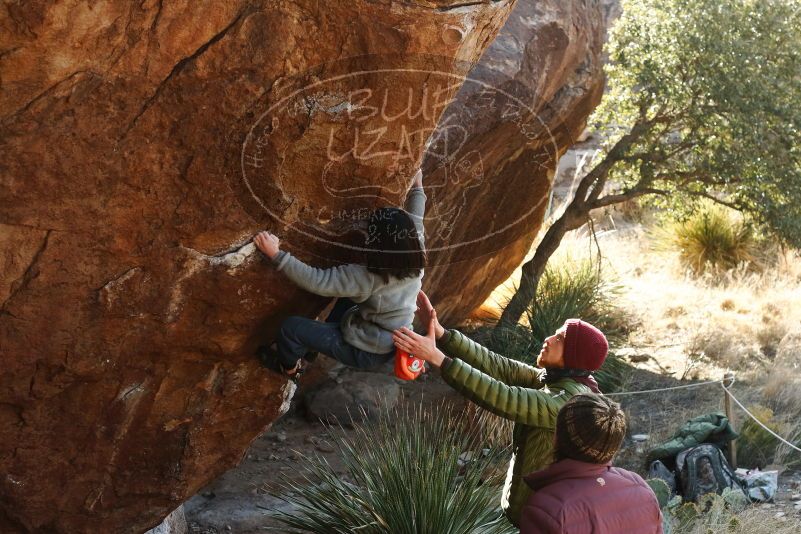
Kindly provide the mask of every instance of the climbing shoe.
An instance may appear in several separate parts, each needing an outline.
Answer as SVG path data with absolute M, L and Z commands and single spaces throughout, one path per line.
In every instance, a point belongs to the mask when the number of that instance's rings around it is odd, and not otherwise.
M 262 366 L 272 371 L 282 375 L 288 378 L 294 382 L 297 382 L 305 369 L 302 364 L 302 360 L 298 360 L 294 367 L 286 368 L 281 364 L 277 351 L 273 348 L 266 345 L 262 345 L 257 348 L 256 355 Z

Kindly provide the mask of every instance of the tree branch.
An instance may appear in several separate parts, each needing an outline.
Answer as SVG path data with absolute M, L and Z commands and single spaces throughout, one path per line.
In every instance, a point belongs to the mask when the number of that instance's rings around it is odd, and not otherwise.
M 649 194 L 668 195 L 669 191 L 648 187 L 646 188 L 636 188 L 620 193 L 607 195 L 598 199 L 592 203 L 590 209 L 596 209 L 623 202 Z
M 586 175 L 577 189 L 573 202 L 586 203 L 592 203 L 600 196 L 607 181 L 609 173 L 615 164 L 623 160 L 628 149 L 651 130 L 654 125 L 653 121 L 637 122 L 629 132 L 621 137 L 607 154 L 605 158 Z M 592 184 L 592 190 L 587 197 L 587 192 Z
M 708 199 L 716 203 L 738 211 L 744 211 L 743 206 L 734 202 L 726 201 L 709 194 L 703 191 L 686 191 L 685 193 L 689 195 Z

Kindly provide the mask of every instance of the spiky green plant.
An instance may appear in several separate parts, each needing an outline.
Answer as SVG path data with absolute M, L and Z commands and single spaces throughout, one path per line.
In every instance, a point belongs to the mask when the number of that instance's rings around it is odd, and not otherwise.
M 682 263 L 698 275 L 710 269 L 724 271 L 732 269 L 742 264 L 755 265 L 757 250 L 755 236 L 751 226 L 736 219 L 723 208 L 712 206 L 702 206 L 700 210 L 685 220 L 674 224 L 669 230 L 668 240 L 671 245 L 678 249 Z
M 763 469 L 768 465 L 773 463 L 777 448 L 780 442 L 771 434 L 748 417 L 739 428 L 739 437 L 737 441 L 737 451 L 738 463 L 749 468 L 758 468 Z M 784 426 L 775 416 L 773 410 L 767 407 L 759 405 L 751 405 L 750 409 L 755 416 L 773 431 L 781 434 L 785 432 Z
M 556 265 L 547 268 L 538 287 L 536 296 L 529 305 L 526 312 L 527 324 L 518 324 L 510 328 L 502 328 L 482 337 L 482 341 L 488 344 L 493 350 L 506 356 L 533 364 L 545 338 L 553 334 L 568 318 L 580 318 L 597 326 L 604 332 L 612 346 L 622 339 L 626 329 L 625 316 L 612 304 L 618 293 L 619 286 L 605 279 L 597 264 L 590 260 L 574 261 L 564 257 Z M 602 391 L 611 392 L 623 389 L 632 368 L 611 352 L 601 369 L 594 374 Z
M 606 393 L 610 393 L 623 390 L 625 389 L 631 377 L 632 367 L 621 358 L 616 355 L 611 351 L 600 369 L 593 373 L 601 391 Z
M 694 502 L 685 502 L 675 508 L 672 512 L 677 524 L 679 528 L 685 528 L 697 521 L 701 514 L 699 507 Z
M 660 508 L 665 508 L 668 504 L 671 498 L 671 491 L 667 484 L 664 480 L 656 478 L 646 479 L 646 482 L 654 493 L 656 495 Z
M 377 422 L 358 425 L 349 434 L 341 429 L 331 430 L 331 439 L 337 449 L 346 474 L 342 476 L 323 458 L 316 456 L 308 458 L 308 472 L 302 482 L 286 481 L 282 499 L 295 506 L 293 512 L 275 511 L 272 515 L 289 528 L 288 532 L 390 534 L 503 534 L 515 532 L 500 510 L 500 472 L 496 467 L 506 461 L 504 450 L 486 448 L 479 428 L 464 414 L 445 409 L 429 410 L 418 406 L 410 409 L 385 411 Z
M 598 264 L 591 260 L 573 261 L 566 259 L 547 267 L 539 284 L 537 294 L 526 310 L 526 317 L 530 326 L 533 344 L 539 345 L 569 318 L 579 318 L 594 324 L 603 330 L 608 338 L 617 338 L 622 332 L 620 313 L 612 303 L 619 293 L 619 287 L 605 278 Z

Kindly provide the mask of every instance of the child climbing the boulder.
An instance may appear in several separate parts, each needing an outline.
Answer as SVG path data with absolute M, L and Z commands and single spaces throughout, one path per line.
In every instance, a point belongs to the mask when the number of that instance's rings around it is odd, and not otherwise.
M 254 236 L 254 243 L 272 262 L 278 270 L 303 289 L 322 296 L 340 298 L 326 322 L 295 316 L 287 318 L 282 325 L 275 344 L 259 348 L 258 355 L 264 366 L 297 380 L 304 367 L 304 356 L 309 352 L 321 352 L 350 367 L 371 368 L 391 360 L 396 355 L 391 331 L 403 327 L 411 327 L 415 312 L 417 295 L 421 288 L 426 260 L 423 221 L 426 197 L 422 185 L 422 171 L 418 170 L 414 177 L 414 183 L 407 196 L 404 208 L 386 207 L 374 210 L 370 215 L 366 240 L 364 264 L 347 264 L 329 268 L 317 268 L 306 264 L 280 248 L 279 238 L 266 230 Z

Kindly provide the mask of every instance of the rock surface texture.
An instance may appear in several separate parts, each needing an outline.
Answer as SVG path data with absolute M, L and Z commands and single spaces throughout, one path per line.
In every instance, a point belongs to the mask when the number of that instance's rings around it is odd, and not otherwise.
M 283 318 L 292 313 L 315 315 L 326 303 L 293 287 L 246 243 L 257 230 L 270 227 L 286 239 L 288 249 L 310 260 L 337 260 L 336 239 L 323 239 L 350 221 L 334 221 L 333 208 L 346 211 L 403 198 L 411 173 L 395 180 L 398 168 L 407 172 L 445 105 L 422 103 L 421 62 L 450 73 L 474 64 L 507 18 L 514 0 L 477 2 L 341 0 L 102 1 L 5 2 L 0 10 L 0 317 L 0 532 L 142 532 L 152 527 L 205 484 L 238 462 L 252 440 L 281 414 L 292 391 L 285 381 L 259 368 L 251 356 L 257 344 L 271 338 Z M 373 143 L 378 125 L 404 103 L 391 98 L 383 117 L 369 114 L 387 88 L 410 89 L 410 99 L 428 111 L 390 124 L 383 141 Z M 404 158 L 390 145 L 404 141 Z M 439 91 L 442 102 L 459 87 Z
M 167 516 L 162 522 L 162 523 L 152 529 L 148 530 L 146 534 L 187 534 L 188 530 L 188 526 L 186 520 L 184 510 L 182 505 Z
M 400 400 L 401 390 L 397 379 L 382 372 L 363 372 L 346 368 L 333 380 L 305 394 L 303 399 L 307 417 L 325 422 L 349 426 L 354 422 L 370 419 L 377 419 L 382 410 L 393 410 Z
M 599 102 L 603 91 L 602 52 L 608 21 L 617 14 L 616 1 L 543 1 L 519 1 L 502 30 L 468 77 L 453 104 L 445 112 L 425 159 L 426 177 L 434 198 L 427 222 L 428 242 L 433 267 L 428 271 L 423 285 L 443 317 L 458 319 L 481 304 L 495 287 L 502 283 L 523 260 L 539 230 L 549 202 L 549 194 L 559 157 L 574 143 L 584 129 L 589 114 Z M 437 187 L 456 182 L 459 187 Z
M 299 290 L 272 269 L 248 243 L 254 233 L 266 227 L 276 231 L 290 251 L 313 263 L 330 265 L 357 256 L 367 230 L 360 226 L 371 207 L 399 203 L 421 158 L 430 171 L 428 232 L 432 258 L 425 283 L 444 319 L 463 319 L 520 262 L 541 223 L 556 159 L 580 131 L 601 90 L 600 53 L 604 25 L 599 2 L 519 1 L 499 40 L 492 41 L 516 4 L 513 0 L 470 2 L 449 1 L 297 0 L 286 2 L 234 0 L 205 1 L 6 1 L 0 13 L 0 338 L 0 532 L 143 532 L 155 526 L 198 489 L 238 462 L 251 441 L 285 410 L 294 388 L 258 367 L 251 355 L 257 345 L 271 339 L 284 316 L 317 314 L 327 301 Z M 464 76 L 490 45 L 476 79 L 512 96 L 489 96 L 470 83 L 452 104 Z M 450 115 L 459 120 L 456 132 L 441 121 Z

